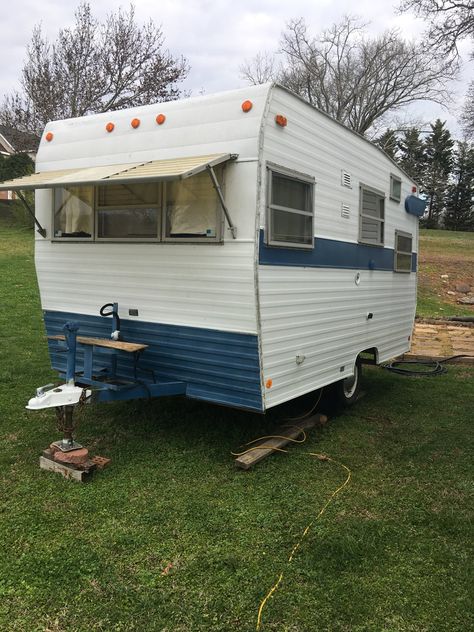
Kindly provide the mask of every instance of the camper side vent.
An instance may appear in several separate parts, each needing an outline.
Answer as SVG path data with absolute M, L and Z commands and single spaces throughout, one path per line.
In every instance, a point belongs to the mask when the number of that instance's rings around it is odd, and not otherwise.
M 345 219 L 349 219 L 350 217 L 350 207 L 346 204 L 342 203 L 341 212 L 341 217 Z
M 341 185 L 349 188 L 352 188 L 352 183 L 351 174 L 343 170 L 341 173 Z

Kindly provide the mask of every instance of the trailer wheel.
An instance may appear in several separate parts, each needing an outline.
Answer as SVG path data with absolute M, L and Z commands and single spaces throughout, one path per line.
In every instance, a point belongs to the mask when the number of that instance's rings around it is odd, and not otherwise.
M 354 374 L 346 378 L 335 383 L 334 388 L 334 394 L 337 401 L 342 405 L 349 406 L 355 403 L 359 396 L 362 373 L 362 366 L 360 357 L 357 357 L 354 367 Z

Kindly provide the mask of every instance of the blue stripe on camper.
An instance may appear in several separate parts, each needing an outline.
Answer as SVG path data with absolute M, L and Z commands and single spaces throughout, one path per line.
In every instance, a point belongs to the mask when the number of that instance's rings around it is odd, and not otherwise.
M 256 335 L 235 333 L 209 329 L 170 325 L 121 319 L 121 332 L 125 341 L 146 344 L 150 346 L 142 353 L 138 365 L 138 379 L 151 380 L 154 373 L 157 382 L 161 380 L 176 380 L 186 382 L 186 395 L 192 398 L 259 411 L 263 410 L 260 379 L 258 340 Z M 72 320 L 79 322 L 79 335 L 106 338 L 110 337 L 112 322 L 110 318 L 55 311 L 44 311 L 44 319 L 48 335 L 63 334 L 62 328 L 67 321 Z M 134 380 L 133 354 L 119 353 L 117 357 L 118 368 L 117 373 L 120 378 Z M 53 369 L 63 373 L 66 368 L 66 353 L 60 351 L 57 341 L 48 341 Z M 95 353 L 94 362 L 94 373 L 109 365 L 107 357 Z M 83 370 L 83 354 L 78 346 L 76 372 Z
M 315 267 L 353 269 L 357 270 L 368 269 L 387 271 L 394 271 L 394 250 L 380 246 L 371 246 L 316 237 L 314 249 L 303 249 L 268 246 L 264 239 L 264 231 L 260 229 L 259 262 L 262 265 L 291 266 L 298 267 Z M 412 272 L 416 272 L 417 266 L 417 254 L 412 252 Z

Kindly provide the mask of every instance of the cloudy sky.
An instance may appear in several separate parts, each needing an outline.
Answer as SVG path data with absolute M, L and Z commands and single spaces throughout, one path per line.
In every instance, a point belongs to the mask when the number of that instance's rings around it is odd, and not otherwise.
M 356 4 L 351 0 L 259 0 L 134 0 L 137 22 L 143 22 L 150 18 L 162 26 L 167 46 L 174 55 L 182 54 L 187 58 L 191 68 L 185 87 L 194 94 L 204 91 L 210 93 L 246 85 L 239 77 L 239 66 L 245 58 L 251 58 L 260 50 L 276 50 L 282 29 L 289 19 L 303 16 L 314 33 L 336 22 L 345 14 L 354 14 L 354 6 L 359 16 L 371 23 L 369 28 L 375 35 L 387 28 L 398 27 L 405 38 L 419 37 L 424 27 L 423 23 L 410 15 L 397 16 L 395 9 L 398 0 L 359 0 Z M 35 24 L 42 23 L 43 31 L 50 39 L 54 39 L 59 29 L 72 24 L 77 3 L 60 0 L 16 0 L 13 11 L 3 12 L 0 45 L 0 98 L 17 87 L 25 51 Z M 438 116 L 445 120 L 455 133 L 459 131 L 456 124 L 457 113 L 470 78 L 474 76 L 474 62 L 468 62 L 469 43 L 465 42 L 461 48 L 466 64 L 460 80 L 453 83 L 454 104 L 447 110 L 433 104 L 421 103 L 411 109 L 410 115 L 425 123 Z M 128 0 L 119 3 L 115 0 L 90 0 L 95 17 L 102 18 L 121 4 L 127 8 Z

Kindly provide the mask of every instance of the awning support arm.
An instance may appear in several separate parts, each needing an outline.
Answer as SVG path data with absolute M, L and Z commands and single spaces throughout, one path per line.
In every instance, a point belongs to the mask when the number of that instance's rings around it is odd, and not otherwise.
M 34 212 L 24 196 L 21 191 L 17 190 L 18 197 L 19 197 L 26 209 L 32 217 L 37 227 L 37 232 L 44 238 L 46 238 L 46 229 L 42 227 L 36 217 Z
M 221 205 L 223 210 L 232 235 L 233 239 L 236 239 L 237 235 L 237 227 L 233 223 L 226 205 L 222 191 L 214 171 L 211 165 L 207 165 L 206 168 L 210 176 L 211 180 L 219 198 Z

